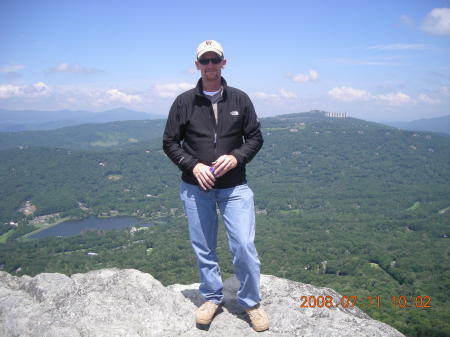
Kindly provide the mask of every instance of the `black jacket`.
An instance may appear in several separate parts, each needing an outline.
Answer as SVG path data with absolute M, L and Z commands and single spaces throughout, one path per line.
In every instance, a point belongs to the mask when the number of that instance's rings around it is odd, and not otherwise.
M 192 171 L 195 165 L 200 162 L 209 166 L 220 156 L 224 154 L 231 154 L 235 156 L 238 162 L 237 167 L 231 170 L 221 177 L 216 179 L 214 188 L 225 188 L 235 186 L 246 182 L 245 165 L 253 158 L 263 145 L 263 140 L 260 130 L 260 125 L 250 98 L 240 90 L 227 86 L 226 82 L 222 77 L 223 94 L 218 103 L 218 122 L 216 123 L 211 102 L 203 93 L 202 80 L 199 80 L 196 87 L 178 96 L 175 100 L 170 110 L 163 137 L 163 149 L 168 156 L 182 171 L 182 179 L 187 183 L 199 185 Z

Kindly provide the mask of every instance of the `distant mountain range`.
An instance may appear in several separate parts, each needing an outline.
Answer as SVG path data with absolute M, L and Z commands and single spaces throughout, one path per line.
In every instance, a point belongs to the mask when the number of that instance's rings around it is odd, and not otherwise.
M 436 118 L 424 119 L 415 120 L 407 122 L 391 122 L 383 123 L 395 127 L 402 129 L 414 131 L 429 131 L 450 134 L 450 114 L 445 116 L 437 117 Z
M 118 108 L 97 113 L 85 111 L 62 110 L 58 111 L 19 110 L 10 110 L 0 109 L 0 132 L 12 132 L 38 130 L 51 130 L 67 126 L 71 126 L 89 123 L 105 123 L 117 121 L 155 119 L 165 118 L 166 116 L 130 110 L 123 108 Z

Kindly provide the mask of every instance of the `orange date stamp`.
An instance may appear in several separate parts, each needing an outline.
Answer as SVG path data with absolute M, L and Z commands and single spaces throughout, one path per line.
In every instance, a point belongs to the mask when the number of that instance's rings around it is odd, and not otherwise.
M 343 296 L 339 298 L 335 298 L 332 296 L 316 296 L 312 295 L 310 296 L 300 296 L 300 308 L 352 308 L 356 306 L 367 308 L 379 308 L 387 303 L 398 309 L 413 308 L 431 308 L 431 296 L 391 296 L 390 300 L 383 299 L 381 296 L 369 296 L 365 297 L 355 296 Z

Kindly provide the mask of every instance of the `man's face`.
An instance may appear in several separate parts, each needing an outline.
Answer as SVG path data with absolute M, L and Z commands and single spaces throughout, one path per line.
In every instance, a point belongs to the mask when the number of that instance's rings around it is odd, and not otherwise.
M 219 58 L 219 55 L 213 52 L 207 52 L 201 56 L 200 59 L 195 62 L 197 69 L 201 71 L 201 75 L 203 79 L 211 81 L 215 80 L 219 80 L 221 76 L 221 69 L 226 65 L 226 59 L 222 59 L 218 64 L 214 64 L 211 60 L 205 65 L 201 64 L 199 60 L 208 60 Z

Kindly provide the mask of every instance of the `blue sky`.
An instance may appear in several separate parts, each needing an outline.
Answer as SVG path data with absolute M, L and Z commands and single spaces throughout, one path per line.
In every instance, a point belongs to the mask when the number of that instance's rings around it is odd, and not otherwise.
M 1 0 L 0 8 L 0 109 L 58 110 L 62 109 L 100 111 L 120 107 L 161 114 L 166 114 L 175 96 L 192 87 L 200 76 L 194 66 L 195 48 L 204 39 L 215 39 L 223 45 L 228 64 L 222 73 L 229 85 L 242 89 L 249 94 L 260 117 L 318 109 L 333 112 L 346 112 L 352 116 L 369 120 L 384 121 L 408 120 L 450 115 L 450 0 L 343 1 L 226 1 L 222 2 L 160 1 L 44 1 Z

